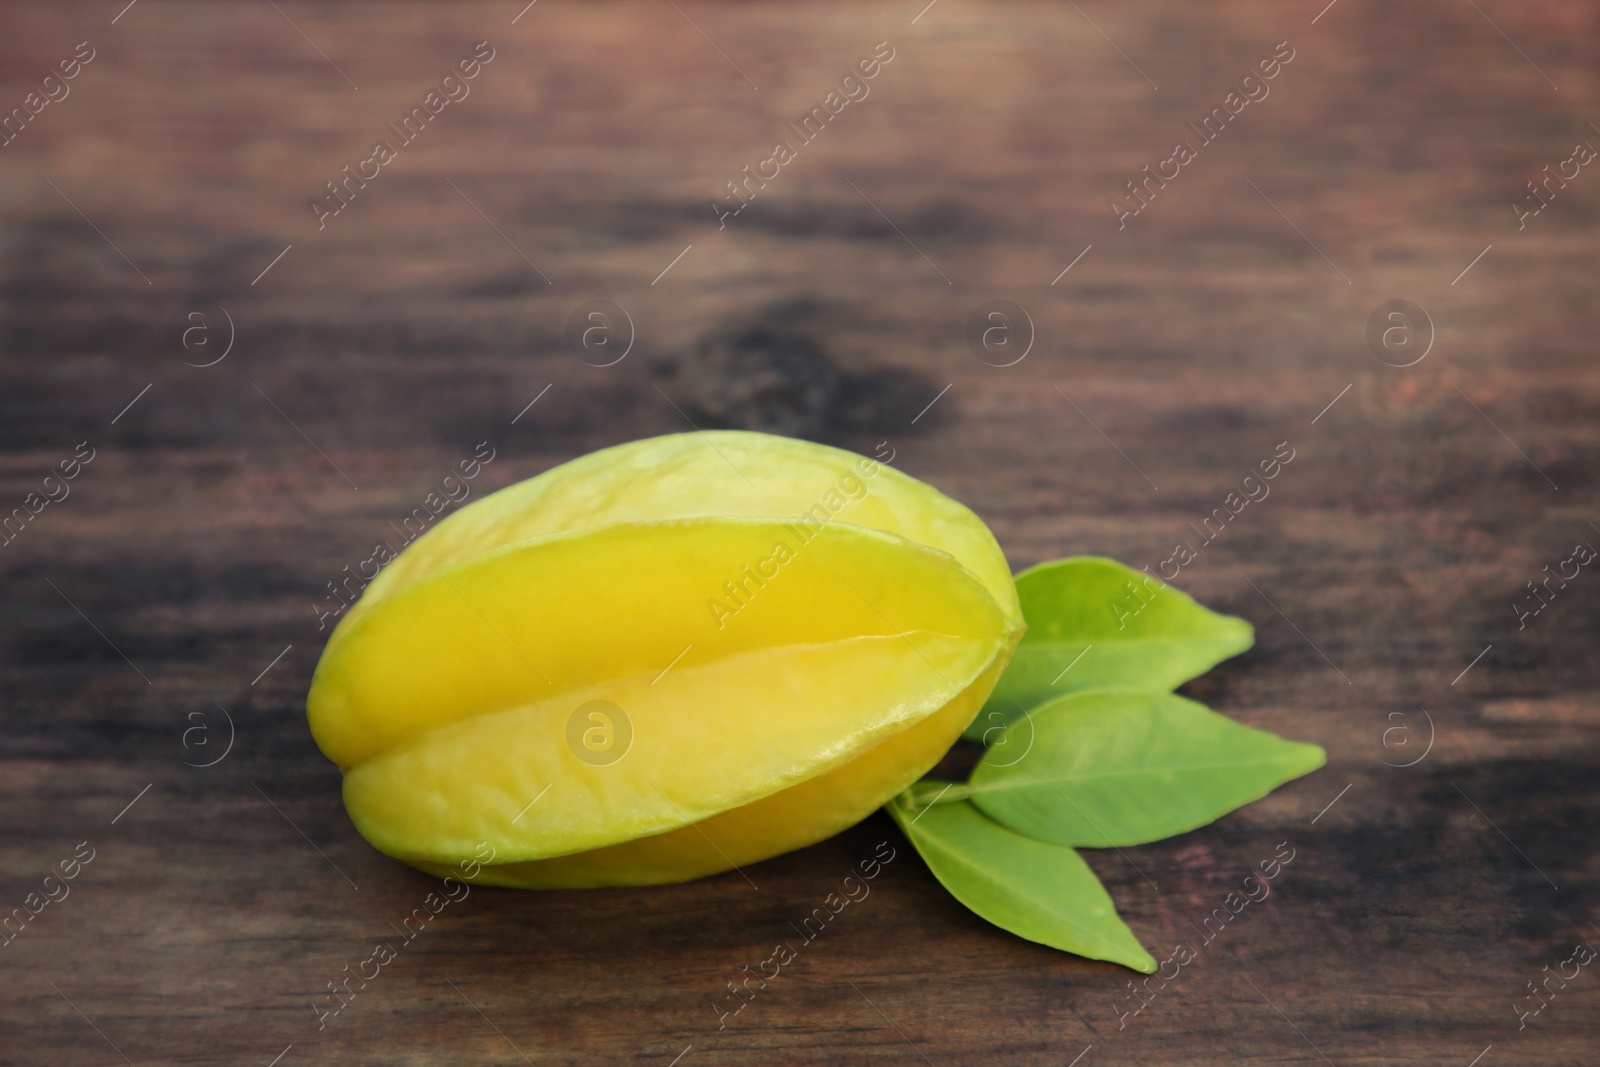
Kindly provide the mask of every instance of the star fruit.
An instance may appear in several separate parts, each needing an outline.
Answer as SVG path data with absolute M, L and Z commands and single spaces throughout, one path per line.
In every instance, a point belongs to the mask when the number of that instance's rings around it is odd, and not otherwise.
M 441 876 L 492 849 L 475 882 L 532 888 L 654 884 L 702 877 L 812 844 L 855 824 L 928 771 L 976 716 L 1025 627 L 1008 565 L 989 529 L 965 506 L 883 463 L 813 443 L 749 432 L 710 432 L 644 439 L 584 456 L 462 507 L 405 548 L 366 588 L 330 637 L 307 697 L 310 728 L 322 752 L 342 768 L 345 807 L 359 832 L 380 851 Z

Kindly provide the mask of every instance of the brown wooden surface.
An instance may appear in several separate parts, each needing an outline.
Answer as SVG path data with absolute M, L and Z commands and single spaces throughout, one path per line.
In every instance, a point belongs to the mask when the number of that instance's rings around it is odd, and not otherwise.
M 1581 140 L 1597 145 L 1596 9 L 1580 3 L 1336 3 L 1179 4 L 1045 3 L 878 3 L 574 3 L 437 5 L 181 4 L 10 4 L 0 34 L 0 106 L 14 107 L 85 38 L 97 56 L 1 155 L 0 505 L 9 511 L 83 440 L 97 451 L 70 490 L 1 550 L 0 905 L 16 908 L 82 840 L 97 851 L 73 883 L 0 953 L 0 1061 L 35 1064 L 269 1063 L 440 1064 L 754 1063 L 1339 1064 L 1502 1064 L 1595 1064 L 1600 1040 L 1600 971 L 1590 966 L 1520 1032 L 1514 1002 L 1581 939 L 1600 947 L 1596 637 L 1600 580 L 1589 568 L 1520 631 L 1512 601 L 1595 532 L 1600 378 L 1594 367 L 1597 170 L 1587 166 L 1520 232 L 1510 202 Z M 435 884 L 367 847 L 341 810 L 338 774 L 309 740 L 302 701 L 322 643 L 312 605 L 483 439 L 499 450 L 479 484 L 496 488 L 608 443 L 688 428 L 661 392 L 704 420 L 750 421 L 727 377 L 749 370 L 715 342 L 731 322 L 776 325 L 812 339 L 840 371 L 801 358 L 812 436 L 867 451 L 889 440 L 902 467 L 966 502 L 991 523 L 1014 566 L 1081 552 L 1155 565 L 1282 440 L 1297 450 L 1271 491 L 1181 573 L 1182 588 L 1257 625 L 1258 647 L 1187 688 L 1230 716 L 1329 748 L 1328 768 L 1211 827 L 1165 843 L 1089 856 L 1137 934 L 1161 957 L 1283 840 L 1298 851 L 1267 901 L 1250 907 L 1140 1015 L 1117 1027 L 1131 972 L 1059 954 L 990 928 L 947 896 L 881 814 L 830 842 L 749 869 L 688 886 L 595 892 L 478 891 L 448 909 L 320 1033 L 312 1004 Z M 465 100 L 452 104 L 321 233 L 305 205 L 483 39 L 497 50 Z M 873 888 L 719 1033 L 712 1003 L 885 839 L 900 851 Z M 721 232 L 709 203 L 883 39 L 895 60 Z M 1109 202 L 1287 38 L 1296 58 L 1121 232 Z M 588 367 L 562 345 L 567 314 L 595 296 L 627 308 L 638 343 L 618 366 Z M 1438 333 L 1427 359 L 1405 370 L 1379 363 L 1363 338 L 1373 308 L 1402 297 L 1425 307 Z M 962 341 L 968 313 L 990 298 L 1027 307 L 1038 341 L 1019 365 L 986 367 Z M 182 329 L 203 320 L 215 346 L 185 351 Z M 197 369 L 225 339 L 224 308 L 238 334 L 225 361 Z

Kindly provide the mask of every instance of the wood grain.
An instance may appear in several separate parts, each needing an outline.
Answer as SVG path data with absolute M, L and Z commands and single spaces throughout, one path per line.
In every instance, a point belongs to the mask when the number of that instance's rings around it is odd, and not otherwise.
M 1522 627 L 1512 604 L 1595 530 L 1600 388 L 1593 357 L 1599 175 L 1586 166 L 1520 228 L 1511 204 L 1583 142 L 1599 145 L 1594 9 L 1577 3 L 980 3 L 694 3 L 253 4 L 9 4 L 0 38 L 0 106 L 17 107 L 82 40 L 96 55 L 0 154 L 0 513 L 19 506 L 84 441 L 95 458 L 0 551 L 0 893 L 15 908 L 84 840 L 95 857 L 0 953 L 0 1059 L 8 1063 L 574 1063 L 1439 1064 L 1592 1064 L 1600 1033 L 1600 975 L 1588 967 L 1520 1030 L 1514 1005 L 1581 940 L 1600 946 L 1598 579 L 1586 570 Z M 1152 846 L 1089 855 L 1135 932 L 1163 959 L 1281 841 L 1297 850 L 1270 898 L 1245 910 L 1134 1017 L 1125 970 L 1058 954 L 988 927 L 945 894 L 881 813 L 833 840 L 746 871 L 675 888 L 537 893 L 479 890 L 443 912 L 321 1031 L 313 1004 L 431 891 L 431 880 L 372 851 L 353 830 L 302 718 L 326 584 L 361 559 L 481 440 L 498 449 L 479 488 L 500 487 L 600 446 L 709 421 L 748 423 L 744 377 L 772 369 L 727 340 L 752 326 L 777 330 L 807 352 L 780 367 L 810 436 L 869 452 L 889 441 L 899 465 L 964 501 L 991 523 L 1014 566 L 1087 552 L 1154 567 L 1281 441 L 1296 451 L 1271 491 L 1183 568 L 1178 585 L 1258 626 L 1258 647 L 1184 690 L 1239 720 L 1327 746 L 1328 768 L 1209 828 Z M 899 851 L 873 889 L 721 1030 L 712 1004 L 884 840 Z M 323 228 L 306 206 L 485 39 L 495 58 Z M 712 205 L 882 40 L 895 58 L 722 229 Z M 1112 204 L 1285 40 L 1295 57 L 1122 228 Z M 588 366 L 562 340 L 572 309 L 604 297 L 628 311 L 636 343 L 616 366 Z M 999 298 L 1026 308 L 1037 339 L 1014 367 L 982 363 L 963 339 L 973 309 Z M 1368 316 L 1396 298 L 1423 306 L 1437 334 L 1425 360 L 1401 370 L 1368 350 Z

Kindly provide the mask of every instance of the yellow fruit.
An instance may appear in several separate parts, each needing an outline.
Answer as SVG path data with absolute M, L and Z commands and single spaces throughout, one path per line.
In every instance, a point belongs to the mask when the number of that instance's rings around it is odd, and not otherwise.
M 455 513 L 412 544 L 373 580 L 331 636 L 313 681 L 307 712 L 317 745 L 345 771 L 344 802 L 358 829 L 377 849 L 441 875 L 489 845 L 495 858 L 473 881 L 528 887 L 646 884 L 696 878 L 817 842 L 860 820 L 931 768 L 980 708 L 1023 632 L 1021 613 L 1006 562 L 988 529 L 965 507 L 892 468 L 840 450 L 758 433 L 720 432 L 662 437 L 602 450 L 491 495 Z

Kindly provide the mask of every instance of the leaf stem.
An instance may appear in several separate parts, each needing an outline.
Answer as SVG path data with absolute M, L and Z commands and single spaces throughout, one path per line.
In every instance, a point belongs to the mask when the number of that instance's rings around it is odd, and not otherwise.
M 899 795 L 897 799 L 905 810 L 920 811 L 937 804 L 952 803 L 968 799 L 971 794 L 970 788 L 966 783 L 942 782 L 935 780 L 927 780 L 914 783 Z

